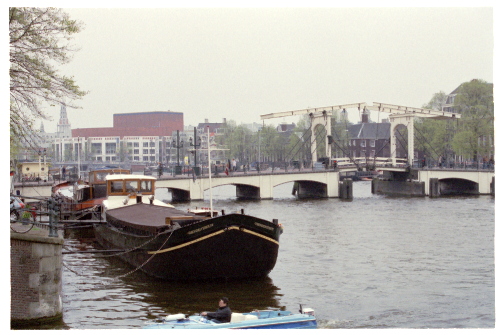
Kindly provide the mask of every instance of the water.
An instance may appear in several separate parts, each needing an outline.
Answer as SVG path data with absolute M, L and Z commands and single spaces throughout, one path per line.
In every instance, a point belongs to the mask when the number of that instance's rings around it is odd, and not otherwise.
M 285 227 L 281 240 L 277 265 L 267 278 L 233 282 L 213 281 L 201 283 L 170 283 L 150 278 L 139 272 L 114 280 L 133 269 L 126 264 L 108 257 L 99 257 L 95 254 L 69 254 L 64 256 L 63 293 L 63 321 L 51 328 L 90 329 L 101 328 L 120 329 L 141 327 L 144 321 L 171 313 L 196 313 L 216 310 L 219 296 L 227 296 L 234 311 L 243 312 L 271 307 L 297 311 L 299 303 L 315 309 L 320 328 L 491 328 L 495 326 L 495 267 L 494 262 L 495 202 L 492 196 L 428 198 L 395 198 L 370 194 L 370 182 L 357 182 L 353 184 L 354 200 L 331 199 L 298 201 L 291 195 L 292 183 L 274 188 L 275 200 L 242 202 L 236 200 L 234 186 L 217 187 L 213 191 L 215 209 L 224 209 L 228 212 L 244 209 L 245 213 L 267 219 L 277 218 Z M 93 244 L 80 234 L 66 240 L 68 249 L 93 248 Z M 177 205 L 182 209 L 198 206 L 209 207 L 209 201 Z M 158 190 L 158 197 L 169 200 L 169 192 Z

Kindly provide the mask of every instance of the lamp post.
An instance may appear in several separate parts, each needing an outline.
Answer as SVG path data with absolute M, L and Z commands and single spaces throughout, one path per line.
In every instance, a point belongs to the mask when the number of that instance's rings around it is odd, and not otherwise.
M 177 164 L 175 167 L 175 175 L 181 174 L 181 167 L 179 161 L 179 149 L 183 147 L 183 140 L 180 142 L 179 134 L 179 130 L 177 130 L 177 136 L 176 143 L 174 139 L 173 138 L 172 147 L 175 147 L 177 150 Z
M 38 155 L 39 171 L 39 180 L 42 180 L 41 176 L 42 172 L 41 163 L 41 157 L 42 153 L 40 149 L 39 148 Z
M 196 140 L 197 130 L 195 126 L 194 128 L 194 142 L 192 142 L 192 138 L 193 137 L 189 138 L 189 145 L 194 147 L 194 171 L 196 176 L 198 176 L 200 175 L 199 170 L 197 166 L 197 147 L 200 147 L 201 145 L 201 139 L 199 136 Z

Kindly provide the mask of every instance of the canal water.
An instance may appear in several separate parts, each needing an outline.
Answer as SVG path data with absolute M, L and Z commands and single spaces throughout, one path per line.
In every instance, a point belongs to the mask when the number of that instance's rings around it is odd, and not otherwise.
M 338 199 L 296 200 L 291 194 L 293 183 L 274 188 L 274 200 L 260 201 L 237 201 L 233 185 L 213 189 L 213 207 L 228 212 L 244 209 L 245 213 L 267 219 L 278 219 L 284 227 L 276 266 L 267 278 L 242 281 L 210 281 L 194 283 L 173 283 L 153 279 L 137 271 L 125 276 L 132 268 L 119 260 L 90 253 L 64 254 L 63 293 L 63 321 L 50 327 L 54 329 L 122 329 L 140 328 L 147 321 L 172 313 L 190 314 L 216 310 L 219 297 L 228 296 L 233 311 L 246 312 L 255 309 L 280 308 L 297 312 L 300 304 L 315 309 L 320 328 L 495 328 L 495 259 L 494 255 L 495 201 L 493 196 L 422 198 L 389 197 L 371 194 L 369 181 L 353 183 L 353 197 L 352 201 Z M 94 246 L 89 232 L 80 231 L 72 234 L 65 242 L 68 250 L 91 250 Z M 209 200 L 176 205 L 183 210 L 192 207 L 209 207 Z M 158 198 L 170 200 L 169 192 L 161 189 L 157 191 Z

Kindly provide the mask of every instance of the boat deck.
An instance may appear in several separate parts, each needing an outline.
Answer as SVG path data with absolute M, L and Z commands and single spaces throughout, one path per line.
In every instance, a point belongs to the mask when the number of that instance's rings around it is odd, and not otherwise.
M 144 203 L 141 203 L 108 210 L 107 215 L 118 221 L 117 223 L 137 229 L 148 231 L 154 233 L 165 227 L 171 222 L 177 220 L 188 220 L 192 221 L 197 220 L 199 221 L 207 218 L 203 216 L 198 216 L 192 213 L 186 212 L 170 207 L 158 206 Z

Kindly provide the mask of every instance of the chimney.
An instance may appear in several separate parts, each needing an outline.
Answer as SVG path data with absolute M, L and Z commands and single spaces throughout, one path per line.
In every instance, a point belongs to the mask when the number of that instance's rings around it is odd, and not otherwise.
M 369 111 L 365 109 L 364 109 L 362 113 L 362 123 L 368 123 L 369 121 Z

